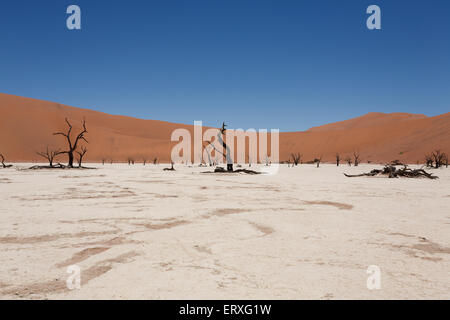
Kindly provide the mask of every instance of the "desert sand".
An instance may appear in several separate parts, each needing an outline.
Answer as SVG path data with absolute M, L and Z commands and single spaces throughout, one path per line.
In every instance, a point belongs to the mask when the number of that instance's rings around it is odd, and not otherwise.
M 312 165 L 302 165 L 292 168 L 283 165 L 278 173 L 272 175 L 210 174 L 201 173 L 212 169 L 178 165 L 175 172 L 163 172 L 164 165 L 108 165 L 90 164 L 95 170 L 24 170 L 31 164 L 18 164 L 12 169 L 0 169 L 0 298 L 49 299 L 359 299 L 450 299 L 450 169 L 432 169 L 440 180 L 369 178 L 346 178 L 342 173 L 362 173 L 378 166 L 365 164 L 358 167 L 322 165 L 319 169 Z M 81 289 L 69 290 L 66 285 L 67 266 L 78 265 L 81 271 Z M 372 291 L 367 288 L 367 267 L 377 265 L 381 271 L 381 289 Z
M 153 120 L 144 120 L 123 116 L 115 116 L 90 110 L 66 106 L 61 104 L 0 93 L 0 153 L 4 154 L 8 161 L 19 162 L 30 162 L 43 161 L 35 152 L 44 150 L 48 146 L 55 148 L 65 148 L 64 140 L 51 134 L 66 129 L 64 118 L 69 118 L 75 126 L 80 126 L 82 119 L 86 118 L 88 130 L 89 150 L 86 156 L 87 161 L 100 162 L 104 159 L 125 162 L 131 157 L 140 162 L 145 157 L 149 161 L 155 158 L 166 162 L 170 161 L 170 151 L 175 144 L 170 141 L 171 133 L 178 128 L 184 128 L 193 131 L 193 123 L 179 124 Z M 438 148 L 450 155 L 450 112 L 433 118 L 422 115 L 395 113 L 388 114 L 380 113 L 371 113 L 357 118 L 313 128 L 303 132 L 281 132 L 280 137 L 280 161 L 287 161 L 292 153 L 301 153 L 305 162 L 322 156 L 322 161 L 333 162 L 336 154 L 340 153 L 342 159 L 358 151 L 363 162 L 385 163 L 397 159 L 405 163 L 423 163 L 425 155 Z M 218 119 L 217 127 L 221 125 L 223 119 Z M 233 129 L 233 123 L 229 123 L 229 129 Z M 277 128 L 254 128 L 268 130 Z

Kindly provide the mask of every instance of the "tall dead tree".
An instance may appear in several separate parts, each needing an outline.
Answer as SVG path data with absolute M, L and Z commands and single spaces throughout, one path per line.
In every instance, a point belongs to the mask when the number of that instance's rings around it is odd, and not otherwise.
M 223 138 L 224 133 L 225 134 L 226 130 L 226 126 L 224 122 L 223 123 L 222 128 L 218 131 L 217 138 L 218 142 L 222 145 L 225 150 L 224 152 L 221 151 L 216 148 L 212 142 L 208 142 L 215 152 L 219 153 L 223 156 L 225 156 L 227 164 L 227 171 L 229 172 L 233 172 L 233 160 L 231 155 L 231 151 L 230 149 L 224 141 Z
M 40 152 L 36 152 L 36 154 L 46 159 L 49 163 L 49 167 L 52 168 L 53 168 L 53 164 L 54 158 L 60 154 L 61 154 L 60 149 L 52 150 L 47 146 L 46 151 Z
M 76 151 L 76 152 L 78 155 L 78 167 L 81 168 L 82 166 L 83 157 L 84 157 L 87 152 L 87 148 L 83 146 L 81 146 L 80 151 Z
M 294 154 L 293 152 L 291 155 L 291 157 L 293 161 L 293 165 L 297 166 L 300 161 L 301 161 L 302 155 L 303 154 L 298 153 Z
M 80 140 L 84 140 L 87 144 L 88 142 L 84 136 L 88 132 L 86 128 L 86 122 L 84 119 L 82 124 L 83 130 L 78 134 L 73 142 L 71 138 L 72 126 L 68 120 L 67 117 L 65 120 L 69 128 L 68 129 L 67 133 L 61 132 L 54 133 L 54 135 L 59 135 L 64 136 L 67 140 L 68 146 L 68 150 L 66 151 L 62 151 L 59 153 L 63 154 L 67 154 L 68 156 L 68 166 L 69 168 L 73 168 L 74 156 L 75 151 L 77 150 L 78 144 Z
M 353 153 L 354 157 L 354 166 L 358 166 L 360 161 L 360 156 L 358 152 L 356 151 Z
M 7 165 L 4 163 L 5 159 L 6 158 L 2 155 L 4 154 L 0 154 L 0 160 L 3 168 L 9 168 L 13 166 L 11 165 Z
M 219 143 L 221 143 L 223 147 L 225 150 L 225 155 L 227 163 L 227 171 L 232 172 L 233 170 L 233 160 L 231 157 L 231 151 L 230 149 L 224 141 L 223 138 L 224 133 L 225 135 L 226 130 L 226 126 L 224 122 L 223 121 L 222 129 L 221 127 L 220 131 L 217 136 Z
M 338 167 L 340 164 L 340 154 L 338 153 L 336 153 L 336 163 Z

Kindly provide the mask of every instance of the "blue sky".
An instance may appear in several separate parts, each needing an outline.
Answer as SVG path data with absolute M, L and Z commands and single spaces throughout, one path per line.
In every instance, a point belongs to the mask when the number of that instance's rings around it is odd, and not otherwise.
M 185 123 L 203 119 L 204 125 L 217 126 L 224 120 L 233 128 L 278 128 L 284 131 L 304 130 L 313 126 L 346 119 L 370 112 L 406 112 L 436 115 L 450 111 L 450 0 L 417 1 L 395 0 L 383 1 L 345 0 L 341 1 L 261 0 L 119 0 L 115 1 L 87 0 L 1 0 L 0 8 L 0 92 L 53 101 L 115 114 Z M 66 7 L 72 4 L 80 5 L 82 12 L 82 31 L 69 31 L 66 27 Z M 382 14 L 382 30 L 369 31 L 366 27 L 366 8 L 372 4 L 380 5 Z

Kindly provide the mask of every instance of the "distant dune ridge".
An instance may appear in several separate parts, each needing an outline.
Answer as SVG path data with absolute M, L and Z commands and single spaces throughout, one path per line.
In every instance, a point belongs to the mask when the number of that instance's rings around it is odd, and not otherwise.
M 162 162 L 169 162 L 171 149 L 176 143 L 170 141 L 172 131 L 178 128 L 185 128 L 193 133 L 193 126 L 153 120 L 144 120 L 123 116 L 116 116 L 90 110 L 66 106 L 61 104 L 0 93 L 0 150 L 9 162 L 46 162 L 35 153 L 48 147 L 65 149 L 65 142 L 62 136 L 53 136 L 54 132 L 66 130 L 65 117 L 72 121 L 76 132 L 83 118 L 87 120 L 88 138 L 86 161 L 99 162 L 112 159 L 116 162 L 126 162 L 129 157 L 140 163 L 144 157 L 150 162 L 156 157 Z M 381 113 L 370 113 L 360 117 L 312 128 L 303 132 L 292 132 L 280 133 L 280 161 L 288 160 L 291 153 L 301 153 L 305 162 L 321 156 L 324 162 L 334 162 L 336 153 L 340 154 L 342 160 L 358 151 L 363 162 L 386 162 L 396 159 L 410 163 L 424 162 L 424 155 L 436 148 L 450 154 L 450 113 L 432 117 L 423 115 L 400 113 L 385 114 Z M 60 161 L 65 163 L 66 157 L 62 154 Z M 216 119 L 219 126 L 223 119 Z

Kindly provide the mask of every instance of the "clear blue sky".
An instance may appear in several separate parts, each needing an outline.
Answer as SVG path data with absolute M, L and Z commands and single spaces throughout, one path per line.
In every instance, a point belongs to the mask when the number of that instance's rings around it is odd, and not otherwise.
M 370 112 L 406 112 L 436 115 L 450 111 L 450 0 L 392 0 L 386 1 L 344 0 L 340 1 L 262 0 L 70 0 L 2 0 L 0 4 L 0 92 L 53 101 L 115 114 L 185 123 L 201 120 L 207 125 L 218 126 L 224 119 L 233 128 L 279 128 L 283 131 L 303 130 L 313 126 L 357 116 Z M 66 27 L 66 7 L 71 4 L 80 5 L 82 12 L 82 31 L 69 31 Z M 380 5 L 382 12 L 382 31 L 369 31 L 366 27 L 366 8 L 372 4 Z

